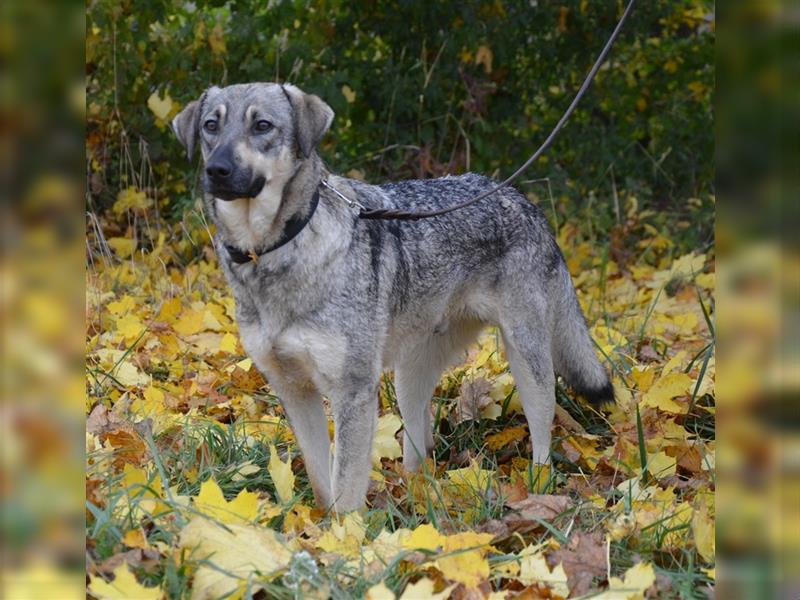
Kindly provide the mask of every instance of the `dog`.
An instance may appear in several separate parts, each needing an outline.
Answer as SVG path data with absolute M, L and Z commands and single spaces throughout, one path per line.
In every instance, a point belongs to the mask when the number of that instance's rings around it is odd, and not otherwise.
M 367 493 L 372 440 L 378 416 L 376 398 L 382 371 L 394 370 L 398 406 L 403 420 L 403 467 L 415 471 L 434 446 L 430 399 L 443 370 L 463 356 L 463 351 L 487 325 L 498 326 L 529 427 L 533 462 L 548 464 L 555 404 L 555 372 L 592 403 L 614 399 L 607 372 L 596 356 L 565 262 L 542 211 L 510 186 L 469 207 L 434 218 L 410 221 L 360 219 L 352 207 L 433 210 L 453 205 L 492 187 L 492 179 L 474 174 L 372 185 L 330 173 L 316 151 L 335 114 L 321 98 L 289 84 L 255 83 L 210 88 L 173 118 L 173 130 L 190 157 L 198 145 L 202 153 L 206 210 L 217 227 L 213 243 L 236 301 L 236 314 L 243 347 L 278 396 L 300 448 L 317 504 L 340 513 L 363 508 Z M 335 425 L 333 458 L 322 394 L 330 400 Z

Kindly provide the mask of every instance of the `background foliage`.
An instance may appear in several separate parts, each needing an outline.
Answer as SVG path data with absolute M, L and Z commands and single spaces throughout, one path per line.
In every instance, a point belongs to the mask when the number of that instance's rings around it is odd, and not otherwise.
M 303 2 L 204 1 L 186 2 L 96 0 L 87 6 L 88 142 L 91 208 L 101 211 L 112 205 L 119 190 L 130 185 L 157 189 L 176 217 L 198 195 L 181 151 L 166 122 L 207 86 L 258 80 L 290 81 L 325 98 L 338 115 L 321 151 L 331 168 L 375 181 L 476 171 L 497 176 L 508 174 L 539 144 L 565 108 L 621 13 L 623 2 L 500 2 L 442 3 L 395 0 Z M 656 0 L 638 3 L 623 34 L 584 102 L 546 156 L 525 176 L 549 180 L 517 184 L 544 199 L 557 199 L 555 210 L 567 217 L 590 216 L 604 232 L 620 220 L 619 198 L 634 195 L 642 208 L 655 209 L 685 247 L 709 243 L 713 187 L 712 108 L 714 21 L 708 0 Z

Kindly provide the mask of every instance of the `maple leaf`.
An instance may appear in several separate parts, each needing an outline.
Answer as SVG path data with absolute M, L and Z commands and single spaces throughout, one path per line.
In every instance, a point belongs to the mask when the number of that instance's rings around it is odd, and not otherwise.
M 523 427 L 509 427 L 497 433 L 487 436 L 485 440 L 487 447 L 491 450 L 496 451 L 510 444 L 511 443 L 525 438 L 527 434 L 527 430 Z
M 552 520 L 570 508 L 573 504 L 571 499 L 567 496 L 563 496 L 543 494 L 530 494 L 525 499 L 517 501 L 507 501 L 506 505 L 518 512 L 521 517 L 528 519 L 533 519 Z
M 368 589 L 365 596 L 365 600 L 395 600 L 395 594 L 382 582 L 374 585 Z
M 198 311 L 193 309 L 189 309 L 184 311 L 173 326 L 173 329 L 178 333 L 185 335 L 192 335 L 204 330 L 205 329 L 204 316 L 204 312 Z
M 366 527 L 361 516 L 357 513 L 353 512 L 347 514 L 340 523 L 332 521 L 330 530 L 322 535 L 317 542 L 316 546 L 328 552 L 337 553 L 346 556 L 354 557 L 358 555 L 366 534 Z
M 435 562 L 437 569 L 449 580 L 462 583 L 468 588 L 474 588 L 489 577 L 490 570 L 486 555 L 491 548 L 489 544 L 494 536 L 491 534 L 469 531 L 461 533 L 442 537 L 442 552 Z
M 194 506 L 200 513 L 224 523 L 248 522 L 254 520 L 258 514 L 258 495 L 243 488 L 232 501 L 226 501 L 222 491 L 216 481 L 210 478 L 202 483 L 198 494 L 194 499 Z
M 160 600 L 163 596 L 163 592 L 158 588 L 151 588 L 141 585 L 130 571 L 124 562 L 113 571 L 114 579 L 109 583 L 98 577 L 92 577 L 87 590 L 99 600 Z
M 589 534 L 577 530 L 570 538 L 568 545 L 550 553 L 548 557 L 552 563 L 561 564 L 566 574 L 570 593 L 573 597 L 582 596 L 590 590 L 594 576 L 602 577 L 606 572 L 607 567 L 606 554 L 606 545 L 601 534 L 597 533 Z
M 106 240 L 108 244 L 120 258 L 127 258 L 131 256 L 135 250 L 137 245 L 135 239 L 119 237 L 111 237 Z
M 708 563 L 713 564 L 715 560 L 715 527 L 713 519 L 709 514 L 707 502 L 699 501 L 699 507 L 694 510 L 691 524 L 697 550 L 701 557 Z
M 373 440 L 372 453 L 372 464 L 375 466 L 380 466 L 381 458 L 395 459 L 403 455 L 400 445 L 395 436 L 397 432 L 402 426 L 402 421 L 397 415 L 390 413 L 379 417 Z
M 569 590 L 567 582 L 567 576 L 562 565 L 558 565 L 551 571 L 544 556 L 540 547 L 536 546 L 528 546 L 519 553 L 520 559 L 520 572 L 518 577 L 519 581 L 527 585 L 535 583 L 542 583 L 546 584 L 558 595 L 565 597 L 569 594 Z
M 192 519 L 180 533 L 179 547 L 191 551 L 190 558 L 199 562 L 192 585 L 192 600 L 215 600 L 231 594 L 237 597 L 247 586 L 253 594 L 262 589 L 261 582 L 272 578 L 288 565 L 292 555 L 273 530 L 256 526 L 233 523 L 222 526 L 199 516 Z
M 157 92 L 153 92 L 148 98 L 147 103 L 148 107 L 158 120 L 164 122 L 168 120 L 173 110 L 173 103 L 171 98 L 167 92 L 164 93 L 164 98 L 160 97 Z
M 422 524 L 412 531 L 410 536 L 404 541 L 403 546 L 408 549 L 436 550 L 442 543 L 442 536 L 434 526 L 430 524 Z
M 655 574 L 652 565 L 645 563 L 638 563 L 626 571 L 623 581 L 613 576 L 609 581 L 609 589 L 606 591 L 592 597 L 597 600 L 642 600 L 644 597 L 644 592 L 654 584 L 656 580 Z
M 123 214 L 129 210 L 137 210 L 142 211 L 151 207 L 152 202 L 143 191 L 139 191 L 136 187 L 131 186 L 122 190 L 117 194 L 117 198 L 112 209 L 118 216 Z
M 457 422 L 462 422 L 468 420 L 475 420 L 479 419 L 483 410 L 494 402 L 490 394 L 491 386 L 490 382 L 484 378 L 478 378 L 473 381 L 465 377 L 462 381 L 460 394 L 457 400 Z
M 663 376 L 652 385 L 644 395 L 640 403 L 640 407 L 653 407 L 666 412 L 683 414 L 686 410 L 686 406 L 677 403 L 672 398 L 686 394 L 689 390 L 692 384 L 692 380 L 690 376 L 682 372 L 672 372 Z
M 289 459 L 285 462 L 280 460 L 278 453 L 274 444 L 270 444 L 270 457 L 268 467 L 268 471 L 275 486 L 279 501 L 283 504 L 288 504 L 294 498 L 294 487 L 295 477 L 291 469 L 291 465 Z
M 409 583 L 398 600 L 419 600 L 423 599 L 430 600 L 444 600 L 450 597 L 450 593 L 456 587 L 455 583 L 449 586 L 437 593 L 434 592 L 435 584 L 431 579 L 424 577 L 413 583 Z

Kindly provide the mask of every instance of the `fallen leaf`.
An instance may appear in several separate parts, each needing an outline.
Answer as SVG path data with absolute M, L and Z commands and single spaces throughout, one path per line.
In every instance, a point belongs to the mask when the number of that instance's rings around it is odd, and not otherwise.
M 401 418 L 393 413 L 390 413 L 379 417 L 373 440 L 372 453 L 372 464 L 375 466 L 380 466 L 382 458 L 394 459 L 402 456 L 402 450 L 399 443 L 396 438 L 396 434 L 402 426 Z
M 250 592 L 254 594 L 263 588 L 260 582 L 273 578 L 288 565 L 292 555 L 273 530 L 264 527 L 232 523 L 222 526 L 202 517 L 195 517 L 181 530 L 179 547 L 191 551 L 187 556 L 198 564 L 192 584 L 192 600 L 215 600 L 244 590 L 245 586 L 249 586 Z
M 468 420 L 476 420 L 480 418 L 481 409 L 482 410 L 494 402 L 490 394 L 491 386 L 490 382 L 484 378 L 479 378 L 472 380 L 465 377 L 462 381 L 460 393 L 456 403 L 457 413 L 457 422 L 462 422 Z
M 644 394 L 640 404 L 641 407 L 653 407 L 666 412 L 683 414 L 686 410 L 686 406 L 677 403 L 672 398 L 687 394 L 693 380 L 686 373 L 680 372 L 672 372 L 662 377 L 652 385 L 648 391 Z
M 582 596 L 589 591 L 594 577 L 601 577 L 605 575 L 607 570 L 606 553 L 606 545 L 601 533 L 587 533 L 575 530 L 566 546 L 548 553 L 549 564 L 561 564 L 567 577 L 570 595 L 574 597 Z
M 448 586 L 438 593 L 434 593 L 435 583 L 427 577 L 423 577 L 414 583 L 409 583 L 398 600 L 444 600 L 449 597 L 451 592 L 456 586 L 455 584 Z
M 568 496 L 564 496 L 543 494 L 531 494 L 527 498 L 517 501 L 506 501 L 506 505 L 517 512 L 522 517 L 528 519 L 540 519 L 548 521 L 552 520 L 569 509 L 573 505 L 572 501 Z
M 201 513 L 211 518 L 224 523 L 251 522 L 258 516 L 258 495 L 244 489 L 230 502 L 225 499 L 222 491 L 217 483 L 211 478 L 202 483 L 198 494 L 194 499 L 194 506 Z
M 704 502 L 699 502 L 699 507 L 694 510 L 692 520 L 692 530 L 694 535 L 695 543 L 698 552 L 705 562 L 712 564 L 715 562 L 715 525 L 713 520 L 709 513 L 707 504 Z
M 488 448 L 493 451 L 496 451 L 516 441 L 523 439 L 527 436 L 527 430 L 523 427 L 509 427 L 497 433 L 487 436 L 485 440 Z
M 627 570 L 624 576 L 624 580 L 614 577 L 609 580 L 609 589 L 601 594 L 592 596 L 594 600 L 642 600 L 645 592 L 655 583 L 656 579 L 655 573 L 652 565 L 645 563 L 639 563 Z
M 87 589 L 97 600 L 160 600 L 164 593 L 158 588 L 145 587 L 139 583 L 129 569 L 127 565 L 123 563 L 113 571 L 114 579 L 109 583 L 98 577 L 92 577 Z
M 283 504 L 288 504 L 294 498 L 294 487 L 295 477 L 291 469 L 291 465 L 289 459 L 285 462 L 280 460 L 278 453 L 274 444 L 270 444 L 270 456 L 268 470 L 275 486 L 279 501 Z
M 367 590 L 365 600 L 395 600 L 395 594 L 382 582 L 374 585 Z

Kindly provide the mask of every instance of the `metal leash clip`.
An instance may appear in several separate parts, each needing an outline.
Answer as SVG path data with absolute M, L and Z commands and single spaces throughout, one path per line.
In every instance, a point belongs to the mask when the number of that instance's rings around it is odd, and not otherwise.
M 325 178 L 321 180 L 322 185 L 330 190 L 340 198 L 357 214 L 362 214 L 360 213 L 367 209 L 359 202 L 348 198 L 331 185 Z

